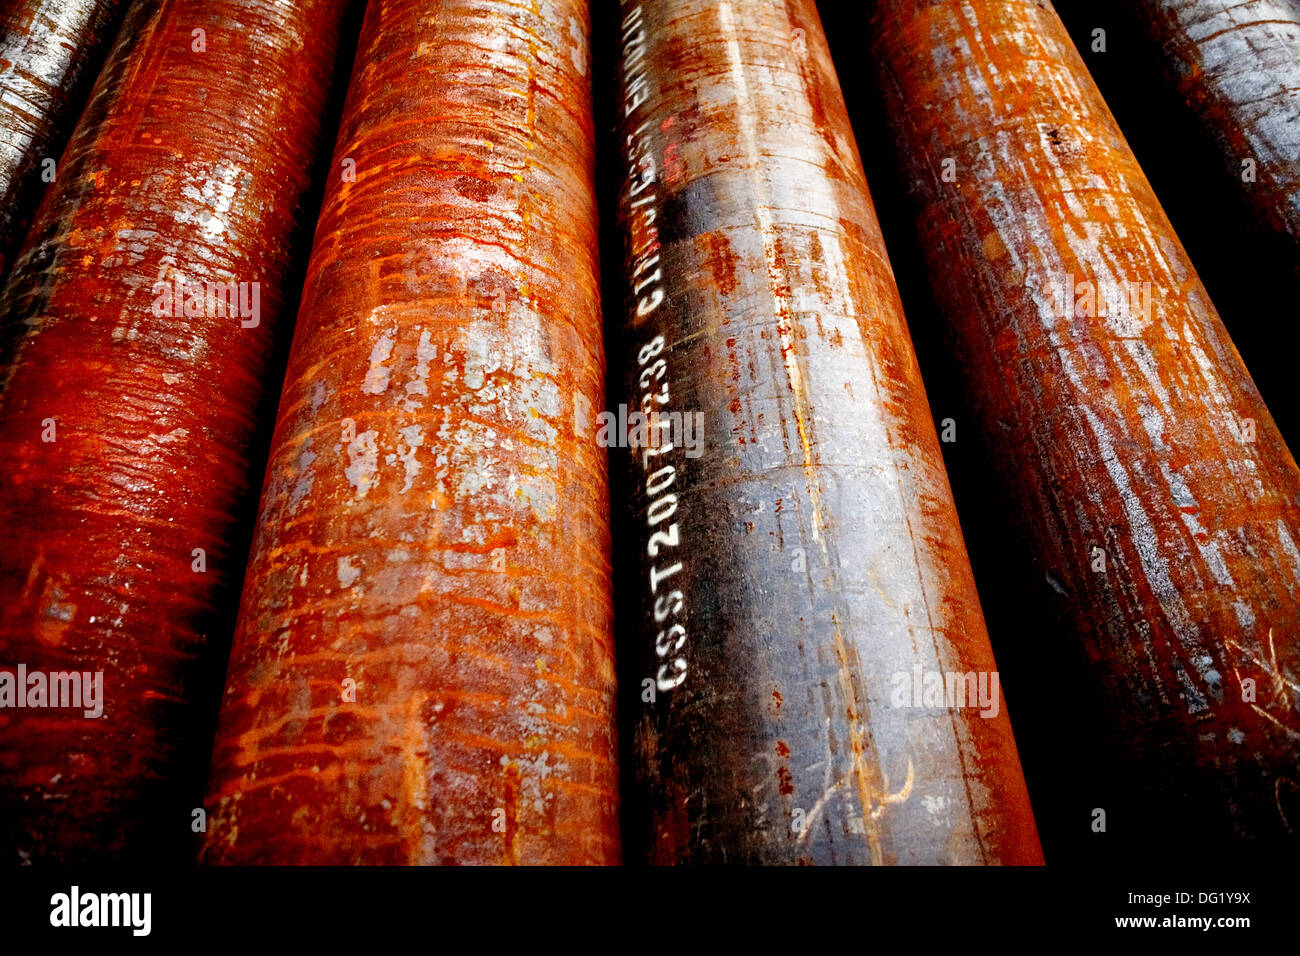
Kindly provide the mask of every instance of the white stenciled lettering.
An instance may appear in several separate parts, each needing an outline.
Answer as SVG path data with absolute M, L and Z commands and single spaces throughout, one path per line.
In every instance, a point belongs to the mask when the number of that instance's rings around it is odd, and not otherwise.
M 620 417 L 620 440 L 640 451 L 645 509 L 645 557 L 653 561 L 648 570 L 656 657 L 659 661 L 654 684 L 661 693 L 682 685 L 689 671 L 688 588 L 684 583 L 667 590 L 667 582 L 685 582 L 688 524 L 678 513 L 685 505 L 680 478 L 681 457 L 698 457 L 697 445 L 683 443 L 687 418 L 694 434 L 699 430 L 696 414 L 672 409 L 674 373 L 681 370 L 671 355 L 670 341 L 661 333 L 652 335 L 636 352 L 638 401 L 628 403 L 635 410 L 626 420 L 635 430 L 629 435 Z M 624 115 L 636 126 L 625 139 L 626 185 L 623 198 L 627 228 L 627 280 L 634 308 L 630 325 L 657 324 L 664 319 L 670 265 L 660 241 L 659 157 L 653 133 L 671 128 L 674 118 L 651 122 L 659 95 L 647 66 L 651 54 L 643 4 L 625 2 L 621 31 L 621 76 Z M 661 157 L 672 180 L 680 174 L 680 161 L 666 150 Z

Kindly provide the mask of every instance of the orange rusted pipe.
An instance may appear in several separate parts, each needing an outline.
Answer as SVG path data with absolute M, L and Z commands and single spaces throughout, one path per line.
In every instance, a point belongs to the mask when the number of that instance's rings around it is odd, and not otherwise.
M 123 0 L 17 0 L 0 8 L 0 157 L 0 278 L 6 273 L 14 249 L 24 236 L 35 208 L 48 183 L 57 181 L 57 161 L 117 26 L 124 5 Z
M 1028 0 L 967 0 L 959 4 L 882 0 L 871 5 L 871 46 L 899 163 L 917 204 L 917 233 L 963 374 L 966 392 L 997 473 L 1011 546 L 1000 569 L 1018 593 L 1018 625 L 1035 640 L 1019 644 L 1041 675 L 1021 712 L 1029 725 L 1050 728 L 1025 755 L 1030 784 L 1043 783 L 1040 824 L 1049 842 L 1080 854 L 1166 852 L 1172 858 L 1277 848 L 1300 828 L 1300 697 L 1300 473 L 1137 163 L 1050 4 Z
M 1041 854 L 1006 709 L 908 330 L 820 22 L 811 0 L 632 0 L 621 4 L 619 130 L 625 176 L 618 207 L 625 241 L 621 376 L 613 402 L 630 423 L 613 425 L 628 490 L 615 499 L 628 520 L 616 551 L 622 562 L 634 771 L 629 841 L 653 863 L 1038 864 Z M 638 428 L 631 416 L 652 412 L 665 424 Z
M 0 627 L 0 847 L 7 863 L 163 857 L 191 860 L 211 728 L 222 659 L 210 645 L 242 568 L 241 521 L 255 488 L 250 471 L 259 408 L 289 270 L 292 246 L 317 149 L 346 0 L 310 0 L 290 5 L 266 0 L 142 0 L 133 5 L 4 290 L 1 322 L 19 335 L 0 388 Z
M 589 429 L 603 392 L 587 4 L 557 0 L 538 9 L 498 0 L 372 0 L 368 8 L 312 256 L 281 405 L 234 645 L 212 769 L 205 861 L 221 863 L 613 863 L 619 859 L 606 458 Z

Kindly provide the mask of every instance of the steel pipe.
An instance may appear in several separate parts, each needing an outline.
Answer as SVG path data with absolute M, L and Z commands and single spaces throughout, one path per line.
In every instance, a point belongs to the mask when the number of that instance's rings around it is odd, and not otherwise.
M 915 203 L 917 236 L 962 374 L 964 390 L 1002 490 L 1008 549 L 982 540 L 1015 591 L 1018 627 L 1039 639 L 1017 641 L 1041 678 L 1027 691 L 1023 714 L 1043 732 L 1025 759 L 1031 786 L 1038 779 L 1051 819 L 1039 826 L 1082 857 L 1115 852 L 1117 831 L 1128 855 L 1167 852 L 1170 858 L 1275 849 L 1300 826 L 1300 697 L 1300 474 L 1159 203 L 1050 4 L 1025 0 L 967 0 L 960 4 L 880 0 L 865 25 L 898 163 Z
M 209 800 L 213 813 L 202 858 L 213 863 L 612 863 L 620 859 L 606 456 L 591 434 L 603 389 L 587 5 L 579 0 L 545 0 L 530 7 L 497 0 L 372 0 L 368 7 L 312 256 L 274 438 L 217 737 Z
M 0 7 L 0 162 L 0 278 L 6 273 L 13 252 L 24 236 L 41 195 L 58 174 L 57 161 L 117 27 L 124 7 L 123 0 L 18 0 Z
M 1038 863 L 1042 859 L 1008 717 L 908 330 L 822 29 L 812 0 L 629 0 L 621 5 L 619 135 L 626 170 L 618 207 L 625 247 L 621 371 L 608 424 L 627 483 L 616 499 L 627 526 L 618 546 L 629 626 L 623 650 L 635 763 L 629 838 L 654 863 Z
M 6 529 L 0 562 L 0 842 L 8 859 L 39 862 L 182 856 L 202 822 L 199 804 L 210 722 L 194 694 L 221 669 L 221 639 L 210 644 L 245 555 L 233 548 L 248 492 L 255 419 L 282 304 L 294 291 L 283 286 L 316 148 L 345 7 L 343 0 L 207 0 L 203 3 L 143 1 L 133 5 L 7 284 L 0 310 L 6 330 L 17 330 L 0 392 L 0 524 Z
M 1138 0 L 1130 10 L 1163 54 L 1164 72 L 1207 134 L 1217 143 L 1227 170 L 1241 196 L 1261 224 L 1280 236 L 1290 247 L 1292 272 L 1300 278 L 1300 5 L 1292 0 Z

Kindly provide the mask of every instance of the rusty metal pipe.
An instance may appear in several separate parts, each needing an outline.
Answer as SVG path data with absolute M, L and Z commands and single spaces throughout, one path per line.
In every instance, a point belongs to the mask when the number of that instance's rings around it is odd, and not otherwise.
M 250 483 L 249 464 L 257 407 L 282 301 L 290 248 L 318 142 L 345 1 L 207 0 L 203 3 L 142 1 L 133 5 L 4 290 L 3 322 L 19 334 L 0 391 L 0 526 L 6 530 L 0 563 L 0 708 L 0 843 L 8 861 L 67 862 L 81 859 L 189 855 L 208 741 L 195 728 L 210 725 L 191 695 L 220 664 L 208 645 L 245 556 L 231 549 Z M 74 671 L 99 688 L 64 686 L 55 707 L 52 674 Z M 13 681 L 20 668 L 26 671 L 25 709 L 17 709 Z
M 603 392 L 587 4 L 581 0 L 546 0 L 529 8 L 499 0 L 372 0 L 368 7 L 327 191 L 315 239 L 243 596 L 213 762 L 205 861 L 217 863 L 615 863 L 619 858 L 616 743 L 606 456 L 589 431 Z
M 1300 278 L 1300 6 L 1294 0 L 1138 0 L 1128 8 L 1162 52 L 1165 74 L 1207 134 L 1217 143 L 1228 172 L 1246 204 L 1253 210 L 1259 222 L 1289 243 L 1293 273 Z
M 57 179 L 57 161 L 118 24 L 124 5 L 123 0 L 20 0 L 0 8 L 0 156 L 0 279 L 7 271 L 12 253 L 21 241 L 47 184 Z
M 1036 863 L 1042 860 L 1006 709 L 901 305 L 822 30 L 812 0 L 629 0 L 621 5 L 619 131 L 626 171 L 618 208 L 625 244 L 621 375 L 608 425 L 627 477 L 621 606 L 628 609 L 626 657 L 635 765 L 630 836 L 655 863 Z M 931 697 L 934 681 L 970 674 L 990 703 L 981 709 L 975 694 Z
M 916 203 L 916 229 L 977 425 L 994 464 L 1010 541 L 1004 571 L 1017 595 L 1019 627 L 1039 640 L 1021 642 L 1041 675 L 1020 713 L 1052 732 L 1025 757 L 1031 783 L 1043 781 L 1049 831 L 1071 835 L 1060 844 L 1085 856 L 1112 852 L 1103 832 L 1127 834 L 1127 853 L 1168 851 L 1171 858 L 1279 848 L 1300 826 L 1300 697 L 1300 473 L 1131 151 L 1050 4 L 1028 0 L 968 0 L 960 4 L 883 0 L 873 4 L 866 29 L 900 168 Z

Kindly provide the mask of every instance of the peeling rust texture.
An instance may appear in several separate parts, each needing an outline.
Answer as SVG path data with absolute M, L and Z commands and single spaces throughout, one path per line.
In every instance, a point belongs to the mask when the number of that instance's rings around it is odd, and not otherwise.
M 112 37 L 124 5 L 123 0 L 18 0 L 0 8 L 0 278 L 6 273 L 14 249 L 21 241 L 48 179 L 46 160 L 57 160 Z
M 606 454 L 591 437 L 603 390 L 587 5 L 577 0 L 543 0 L 528 7 L 496 0 L 372 0 L 368 7 L 312 256 L 276 429 L 214 754 L 205 862 L 334 864 L 613 863 L 619 860 L 617 777 Z
M 1040 850 L 1005 705 L 997 693 L 997 707 L 926 705 L 910 695 L 924 674 L 970 674 L 991 690 L 995 666 L 908 330 L 820 22 L 811 0 L 674 0 L 622 4 L 620 117 L 626 176 L 619 196 L 628 294 L 618 403 L 668 417 L 655 438 L 616 453 L 628 470 L 631 538 L 617 549 L 629 564 L 630 668 L 644 678 L 633 723 L 638 835 L 654 863 L 904 864 L 1041 862 Z M 701 415 L 702 440 L 694 449 L 671 415 Z
M 1285 237 L 1291 250 L 1294 275 L 1300 276 L 1300 5 L 1291 0 L 1138 0 L 1132 11 L 1165 54 L 1165 70 L 1189 108 L 1221 150 L 1226 165 L 1245 200 L 1266 227 Z M 1254 169 L 1242 166 L 1249 159 Z
M 1050 642 L 1070 642 L 1089 696 L 1063 699 L 1029 717 L 1093 741 L 1089 753 L 1074 756 L 1069 792 L 1052 796 L 1078 805 L 1081 831 L 1098 792 L 1147 795 L 1142 826 L 1124 818 L 1137 847 L 1164 843 L 1192 855 L 1245 846 L 1274 850 L 1300 826 L 1300 644 L 1300 474 L 1144 175 L 1052 8 L 1029 0 L 968 0 L 960 5 L 888 0 L 874 5 L 868 28 L 900 164 L 918 202 L 917 228 L 937 300 L 961 360 L 969 398 L 1006 495 L 1008 534 L 1034 555 L 1005 572 L 1017 574 L 1027 600 L 1043 600 L 1053 618 L 1023 623 Z M 1064 685 L 1073 675 L 1045 671 L 1043 682 Z M 945 160 L 954 160 L 955 182 L 943 180 Z
M 103 716 L 85 719 L 82 709 L 0 710 L 0 839 L 8 860 L 66 861 L 183 845 L 203 775 L 180 773 L 207 744 L 184 733 L 197 720 L 186 699 L 193 680 L 221 662 L 205 654 L 209 627 L 244 559 L 229 550 L 241 494 L 253 493 L 247 460 L 298 207 L 308 185 L 344 3 L 337 0 L 135 3 L 91 97 L 4 292 L 3 320 L 21 333 L 0 394 L 0 521 L 0 662 L 6 669 L 102 671 Z M 180 277 L 187 282 L 260 282 L 260 324 L 248 328 L 239 316 L 209 314 L 168 316 L 154 285 Z M 206 53 L 193 52 L 195 29 L 205 30 Z M 204 549 L 204 573 L 194 571 L 198 548 Z

